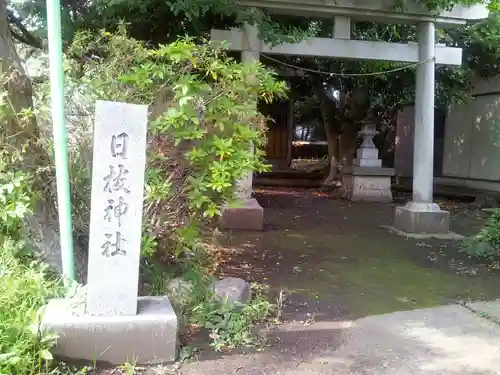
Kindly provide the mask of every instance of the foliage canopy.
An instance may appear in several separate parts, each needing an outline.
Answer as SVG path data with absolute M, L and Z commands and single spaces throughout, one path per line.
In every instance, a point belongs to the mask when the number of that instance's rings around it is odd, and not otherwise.
M 329 36 L 332 29 L 332 20 L 320 20 L 272 15 L 258 9 L 241 7 L 231 0 L 146 0 L 100 0 L 96 1 L 76 0 L 61 0 L 64 38 L 68 46 L 79 30 L 116 30 L 122 21 L 126 21 L 128 31 L 132 37 L 155 45 L 176 40 L 178 36 L 207 37 L 211 28 L 225 28 L 239 25 L 246 21 L 259 24 L 262 38 L 272 42 L 291 41 L 310 36 Z M 440 42 L 465 48 L 465 63 L 463 68 L 441 68 L 438 73 L 440 85 L 437 91 L 439 103 L 445 104 L 451 100 L 463 100 L 472 75 L 486 77 L 496 73 L 500 56 L 500 0 L 491 0 L 488 5 L 492 12 L 490 18 L 476 25 L 462 27 L 456 30 L 439 30 Z M 394 107 L 412 101 L 413 71 L 408 70 L 388 76 L 334 79 L 332 83 L 337 85 L 361 87 L 378 94 L 374 99 L 374 105 Z M 12 0 L 9 9 L 9 19 L 15 37 L 23 43 L 40 46 L 46 32 L 45 0 Z M 416 28 L 410 25 L 384 25 L 364 22 L 355 24 L 354 35 L 357 39 L 403 42 L 416 40 Z M 300 59 L 290 58 L 284 61 L 315 69 L 347 74 L 389 70 L 396 65 L 391 63 L 354 61 L 347 64 L 339 60 Z M 483 0 L 417 0 L 433 11 L 450 8 L 458 4 L 470 5 L 487 3 Z M 404 10 L 404 0 L 394 0 L 394 5 Z

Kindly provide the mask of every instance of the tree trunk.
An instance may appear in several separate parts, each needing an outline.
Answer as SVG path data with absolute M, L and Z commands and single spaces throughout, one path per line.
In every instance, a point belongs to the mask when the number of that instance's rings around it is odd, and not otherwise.
M 319 101 L 320 109 L 321 114 L 326 136 L 328 147 L 328 154 L 330 166 L 329 174 L 325 180 L 323 184 L 325 186 L 333 184 L 336 178 L 338 170 L 338 133 L 336 132 L 332 122 L 334 120 L 329 118 L 327 104 L 325 98 L 325 94 L 322 87 L 317 87 L 316 85 L 315 92 L 316 90 L 316 95 Z
M 323 125 L 325 126 L 325 130 L 328 146 L 328 151 L 329 159 L 332 160 L 337 160 L 338 158 L 338 147 L 337 141 L 338 135 L 333 129 L 333 128 L 332 124 L 326 123 Z
M 350 122 L 344 124 L 344 128 L 342 132 L 342 136 L 340 138 L 339 155 L 339 159 L 338 163 L 340 168 L 347 166 L 352 164 L 353 157 L 357 148 L 357 137 L 358 127 L 356 123 Z
M 338 145 L 339 147 L 338 140 L 339 135 L 333 132 L 332 127 L 330 124 L 325 123 L 325 129 L 328 146 L 328 150 L 329 160 L 330 165 L 329 174 L 322 185 L 330 185 L 334 184 L 338 173 L 339 152 Z
M 25 235 L 28 244 L 32 246 L 35 254 L 40 258 L 48 263 L 57 274 L 62 274 L 60 244 L 55 197 L 55 190 L 52 176 L 53 164 L 46 148 L 40 142 L 41 137 L 35 117 L 20 121 L 15 114 L 19 113 L 24 109 L 29 109 L 33 107 L 31 82 L 25 71 L 13 42 L 7 19 L 7 5 L 6 0 L 0 0 L 0 61 L 1 74 L 10 79 L 6 85 L 13 115 L 4 127 L 2 137 L 3 142 L 17 151 L 24 150 L 22 167 L 32 173 L 35 177 L 36 188 L 41 195 L 37 202 L 34 214 L 26 220 Z M 84 281 L 86 270 L 84 253 L 78 243 L 75 243 L 75 254 L 76 268 L 79 281 Z

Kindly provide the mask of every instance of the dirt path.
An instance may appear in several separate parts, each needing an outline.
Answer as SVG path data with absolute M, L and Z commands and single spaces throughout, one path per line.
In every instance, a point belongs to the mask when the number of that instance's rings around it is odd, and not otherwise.
M 263 233 L 234 232 L 227 235 L 227 245 L 236 252 L 229 263 L 223 265 L 221 273 L 260 282 L 271 286 L 275 292 L 283 291 L 285 298 L 283 309 L 286 320 L 327 320 L 350 319 L 402 310 L 435 306 L 467 299 L 489 299 L 500 296 L 499 279 L 488 269 L 474 265 L 461 254 L 457 253 L 460 244 L 437 240 L 412 240 L 389 233 L 380 226 L 392 224 L 394 205 L 355 203 L 314 195 L 301 190 L 282 189 L 261 191 L 257 197 L 265 209 L 266 226 Z M 485 216 L 452 202 L 443 202 L 444 206 L 455 211 L 452 220 L 452 229 L 466 235 L 474 233 L 483 223 Z M 400 198 L 398 204 L 404 203 Z
M 425 358 L 433 358 L 444 349 L 437 346 L 449 343 L 448 331 L 459 323 L 458 318 L 470 325 L 470 312 L 459 306 L 452 306 L 436 317 L 435 337 L 443 340 L 428 347 L 408 336 L 407 319 L 417 319 L 422 327 L 428 325 L 427 314 L 433 316 L 435 310 L 416 310 L 413 318 L 410 312 L 387 315 L 355 321 L 353 332 L 352 321 L 362 317 L 438 306 L 469 300 L 487 300 L 500 297 L 500 278 L 485 267 L 476 265 L 458 252 L 460 244 L 437 240 L 412 240 L 392 234 L 380 226 L 392 224 L 394 205 L 357 203 L 331 199 L 300 189 L 261 190 L 256 196 L 265 209 L 265 230 L 261 233 L 232 232 L 227 235 L 226 243 L 233 253 L 230 261 L 220 267 L 222 274 L 240 277 L 269 285 L 276 294 L 284 296 L 281 308 L 284 324 L 265 330 L 272 346 L 264 352 L 233 353 L 222 357 L 207 353 L 199 358 L 199 362 L 183 365 L 181 373 L 186 375 L 211 374 L 371 374 L 379 373 L 411 374 L 471 374 L 473 370 L 443 372 L 419 370 Z M 485 215 L 455 202 L 441 202 L 443 208 L 452 210 L 452 230 L 467 235 L 475 233 L 484 222 Z M 396 349 L 402 345 L 415 348 L 415 359 L 406 364 L 406 349 Z M 480 343 L 489 353 L 493 350 L 487 338 Z M 407 196 L 400 196 L 395 204 L 403 204 Z M 462 344 L 462 357 L 467 351 L 466 339 Z M 500 363 L 500 357 L 495 354 L 495 363 Z

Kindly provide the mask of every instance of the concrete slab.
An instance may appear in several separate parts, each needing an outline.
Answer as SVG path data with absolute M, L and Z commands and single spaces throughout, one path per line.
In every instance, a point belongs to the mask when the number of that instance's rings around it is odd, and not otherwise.
M 494 300 L 496 301 L 484 302 L 478 302 L 468 303 L 467 306 L 468 308 L 477 313 L 483 315 L 489 319 L 496 322 L 500 322 L 500 300 Z
M 387 375 L 420 374 L 432 375 L 445 374 L 477 374 L 497 374 L 500 367 L 500 326 L 492 323 L 475 315 L 463 307 L 455 305 L 437 308 L 417 310 L 408 312 L 401 312 L 380 316 L 369 317 L 356 321 L 347 333 L 346 344 L 338 350 L 324 358 L 328 362 L 335 365 L 335 371 L 331 374 L 382 374 Z
M 401 230 L 393 226 L 388 226 L 384 225 L 380 227 L 386 229 L 390 232 L 402 236 L 410 238 L 419 239 L 425 239 L 434 238 L 442 240 L 461 240 L 465 239 L 465 236 L 459 234 L 454 232 L 449 231 L 448 233 L 423 234 L 415 233 L 408 233 Z
M 128 362 L 135 362 L 139 364 L 151 364 L 172 362 L 176 359 L 178 340 L 178 323 L 177 318 L 167 297 L 138 297 L 138 314 L 130 316 L 91 316 L 85 314 L 85 303 L 75 304 L 71 299 L 56 299 L 49 302 L 44 313 L 41 330 L 55 332 L 59 336 L 53 353 L 57 358 L 103 362 L 118 365 Z
M 236 372 L 240 375 L 266 374 L 287 375 L 369 375 L 373 374 L 398 375 L 497 375 L 500 368 L 500 326 L 481 318 L 464 307 L 457 305 L 402 312 L 364 318 L 348 324 L 339 324 L 335 327 L 329 327 L 323 322 L 314 323 L 307 327 L 294 327 L 307 332 L 302 338 L 307 342 L 302 344 L 311 350 L 301 353 L 288 353 L 278 352 L 249 354 L 244 356 L 234 355 L 185 365 L 181 370 L 182 375 L 212 375 L 227 374 Z M 286 329 L 280 333 L 280 337 L 286 339 L 287 334 Z M 316 337 L 321 341 L 315 342 Z

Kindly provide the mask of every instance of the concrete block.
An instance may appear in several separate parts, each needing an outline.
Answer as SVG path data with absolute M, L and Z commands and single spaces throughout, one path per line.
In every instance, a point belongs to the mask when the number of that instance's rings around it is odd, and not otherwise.
M 217 298 L 229 304 L 238 303 L 243 303 L 249 300 L 251 296 L 251 287 L 249 283 L 242 279 L 233 277 L 229 277 L 218 281 L 215 284 L 215 294 Z
M 225 229 L 250 230 L 259 231 L 263 230 L 264 215 L 264 211 L 256 199 L 252 198 L 244 199 L 242 207 L 227 207 L 223 208 L 220 224 L 221 228 Z
M 410 202 L 405 206 L 396 207 L 394 226 L 397 229 L 407 233 L 428 234 L 444 234 L 449 233 L 450 229 L 449 230 L 450 213 L 446 211 L 441 210 L 437 204 L 426 204 Z
M 353 201 L 380 202 L 388 203 L 393 201 L 391 187 L 390 176 L 366 176 L 344 175 L 342 179 L 342 191 L 343 198 Z
M 151 364 L 171 362 L 175 361 L 177 355 L 178 337 L 178 320 L 167 297 L 138 297 L 138 314 L 130 316 L 93 316 L 85 314 L 85 303 L 76 306 L 73 301 L 68 299 L 52 299 L 46 307 L 42 322 L 42 330 L 56 333 L 59 337 L 52 353 L 57 357 L 64 359 L 95 361 L 108 363 L 116 365 L 134 361 L 138 364 Z

